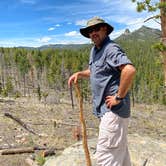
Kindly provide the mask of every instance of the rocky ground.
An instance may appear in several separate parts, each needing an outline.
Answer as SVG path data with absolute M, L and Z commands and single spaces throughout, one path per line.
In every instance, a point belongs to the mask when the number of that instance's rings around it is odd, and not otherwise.
M 77 142 L 76 138 L 74 133 L 79 129 L 75 126 L 79 126 L 79 112 L 76 102 L 74 110 L 71 108 L 70 100 L 62 100 L 56 104 L 45 104 L 41 102 L 34 98 L 29 98 L 9 99 L 0 99 L 0 148 L 2 149 L 20 147 L 32 147 L 37 146 L 50 148 L 52 147 L 56 148 L 56 156 L 58 156 L 64 149 Z M 132 114 L 129 129 L 130 141 L 133 145 L 138 145 L 141 141 L 146 140 L 154 142 L 158 142 L 162 144 L 163 147 L 166 147 L 166 123 L 165 119 L 166 115 L 166 106 L 154 105 L 148 105 L 136 104 L 132 109 Z M 38 162 L 40 164 L 44 163 L 44 159 L 41 157 L 42 151 L 35 151 L 35 153 L 16 154 L 14 155 L 0 155 L 0 165 L 5 166 L 26 166 L 25 159 L 33 155 L 33 156 Z M 99 122 L 91 113 L 91 104 L 85 103 L 84 106 L 84 113 L 86 121 L 88 138 L 91 139 L 97 137 L 98 131 L 98 126 Z M 3 115 L 7 112 L 18 118 L 37 134 L 37 135 L 32 134 L 11 118 L 5 116 Z M 144 154 L 152 155 L 155 150 L 156 144 L 154 146 L 150 146 L 149 152 Z M 141 149 L 138 150 L 144 152 L 144 146 L 139 146 Z M 134 157 L 138 160 L 142 159 Z M 138 146 L 134 147 L 138 149 Z M 160 166 L 155 164 L 154 166 Z M 134 150 L 137 152 L 137 149 Z

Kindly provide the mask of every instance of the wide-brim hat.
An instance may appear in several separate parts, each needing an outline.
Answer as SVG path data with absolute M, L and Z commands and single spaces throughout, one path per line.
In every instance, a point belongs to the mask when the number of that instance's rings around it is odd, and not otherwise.
M 87 26 L 85 28 L 81 28 L 80 31 L 81 34 L 85 37 L 90 38 L 89 35 L 89 30 L 93 27 L 100 24 L 102 25 L 106 25 L 108 29 L 107 33 L 108 35 L 112 32 L 114 28 L 110 25 L 107 23 L 102 19 L 98 17 L 94 17 L 92 18 L 88 21 L 87 22 Z

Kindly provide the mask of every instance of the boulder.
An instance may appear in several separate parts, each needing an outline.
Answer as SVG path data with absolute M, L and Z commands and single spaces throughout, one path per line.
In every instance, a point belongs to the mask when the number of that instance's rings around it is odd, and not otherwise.
M 141 166 L 145 165 L 150 166 L 165 166 L 166 164 L 166 160 L 165 156 L 166 152 L 166 142 L 165 142 L 161 140 L 155 140 L 149 137 L 142 136 L 135 134 L 130 134 L 128 137 L 130 156 L 131 154 L 131 160 L 134 166 Z M 69 147 L 64 150 L 61 155 L 52 157 L 49 158 L 44 165 L 45 166 L 85 166 L 85 156 L 82 144 L 82 140 Z M 88 145 L 90 153 L 92 164 L 92 166 L 96 166 L 95 153 L 97 137 L 92 139 L 88 139 Z

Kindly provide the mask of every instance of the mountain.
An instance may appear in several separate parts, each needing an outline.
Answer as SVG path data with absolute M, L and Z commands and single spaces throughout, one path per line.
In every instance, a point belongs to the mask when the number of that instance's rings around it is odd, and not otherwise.
M 161 37 L 161 31 L 157 29 L 149 28 L 151 27 L 142 26 L 142 27 L 137 30 L 136 30 L 132 32 L 128 29 L 125 30 L 123 34 L 122 34 L 114 40 L 119 43 L 119 42 L 127 40 L 128 41 L 137 41 L 135 40 L 142 41 L 147 41 L 154 42 L 158 41 Z M 91 44 L 51 44 L 47 45 L 44 45 L 39 47 L 33 48 L 35 47 L 20 47 L 18 48 L 33 49 L 37 49 L 42 50 L 50 48 L 55 49 L 78 49 L 91 46 L 89 45 Z
M 147 41 L 154 42 L 159 41 L 159 40 L 161 37 L 161 31 L 157 29 L 152 28 L 144 26 L 142 26 L 142 27 L 132 32 L 131 33 L 129 29 L 127 29 L 125 30 L 123 34 L 122 34 L 114 40 L 117 42 L 120 42 L 126 40 L 131 41 L 135 40 L 134 41 L 138 40 L 139 41 Z M 65 44 L 67 45 L 63 44 L 54 44 L 50 45 L 45 45 L 37 48 L 41 50 L 49 48 L 53 48 L 70 49 L 77 49 L 90 46 L 90 44 Z
M 131 33 L 129 30 L 130 29 L 126 29 L 124 33 L 119 36 L 119 37 L 114 40 L 118 42 L 120 41 L 127 40 L 131 40 L 146 41 L 156 41 L 156 40 L 158 41 L 161 37 L 161 31 L 157 29 L 149 28 L 151 27 L 142 26 L 142 27 L 137 30 L 136 30 Z

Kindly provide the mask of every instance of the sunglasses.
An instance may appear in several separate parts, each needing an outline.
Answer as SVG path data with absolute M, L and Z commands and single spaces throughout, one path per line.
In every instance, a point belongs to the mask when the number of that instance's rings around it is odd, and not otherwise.
M 93 31 L 98 32 L 100 30 L 101 26 L 100 24 L 100 26 L 96 26 L 92 27 L 88 30 L 88 34 L 92 33 Z

